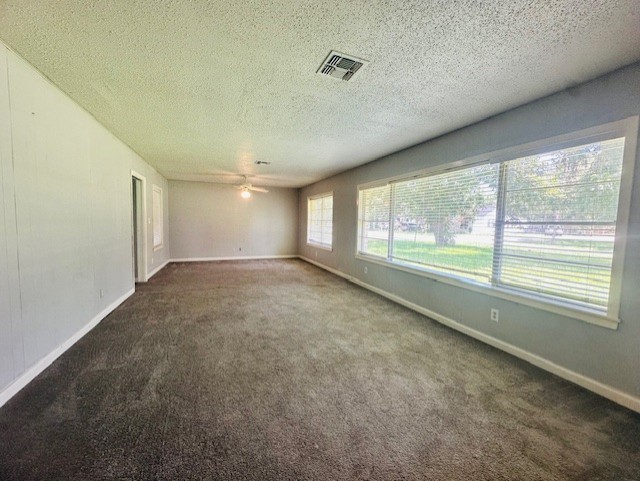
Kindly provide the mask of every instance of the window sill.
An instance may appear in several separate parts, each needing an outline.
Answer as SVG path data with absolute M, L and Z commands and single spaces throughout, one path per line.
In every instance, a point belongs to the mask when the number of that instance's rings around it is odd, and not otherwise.
M 310 247 L 316 248 L 330 252 L 334 251 L 333 250 L 332 246 L 327 246 L 329 245 L 315 243 L 311 242 L 307 242 L 306 245 Z
M 479 283 L 452 275 L 435 272 L 431 270 L 397 262 L 392 262 L 385 259 L 356 252 L 357 259 L 373 263 L 429 279 L 436 282 L 447 284 L 531 307 L 610 329 L 617 330 L 620 321 L 602 314 L 559 302 L 553 302 L 507 289 Z

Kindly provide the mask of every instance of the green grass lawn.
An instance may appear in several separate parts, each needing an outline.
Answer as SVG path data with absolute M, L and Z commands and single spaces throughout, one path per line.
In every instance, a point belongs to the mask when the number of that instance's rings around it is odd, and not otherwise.
M 407 262 L 442 268 L 462 274 L 470 274 L 488 281 L 491 274 L 493 249 L 489 247 L 481 247 L 460 245 L 450 246 L 437 246 L 433 243 L 405 240 L 394 240 L 393 258 Z M 375 255 L 386 256 L 386 241 L 382 240 L 370 239 L 368 243 L 368 252 Z
M 510 285 L 549 295 L 556 295 L 581 301 L 589 298 L 591 302 L 605 305 L 609 290 L 612 242 L 595 242 L 579 240 L 548 238 L 543 243 L 511 242 L 505 249 L 505 254 L 535 257 L 537 259 L 516 259 L 505 257 L 502 272 L 502 279 L 505 285 Z M 392 256 L 394 260 L 423 266 L 458 275 L 489 284 L 492 275 L 493 247 L 460 244 L 460 238 L 455 246 L 438 246 L 429 241 L 395 239 Z M 387 253 L 386 240 L 368 239 L 367 252 L 373 254 L 386 257 Z M 569 261 L 589 264 L 590 268 L 564 264 L 552 261 Z

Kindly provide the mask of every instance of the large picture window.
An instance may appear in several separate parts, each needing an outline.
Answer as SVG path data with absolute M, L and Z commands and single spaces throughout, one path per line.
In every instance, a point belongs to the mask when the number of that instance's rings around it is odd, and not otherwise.
M 625 156 L 625 137 L 619 129 L 589 136 L 577 135 L 575 140 L 537 147 L 530 153 L 468 163 L 442 170 L 360 187 L 359 198 L 358 255 L 447 279 L 564 307 L 611 319 L 617 319 L 619 302 L 619 283 L 626 223 L 630 185 L 622 189 L 624 169 L 633 169 L 633 156 L 629 148 Z
M 327 249 L 332 249 L 333 223 L 333 193 L 327 193 L 307 198 L 308 199 L 307 243 Z

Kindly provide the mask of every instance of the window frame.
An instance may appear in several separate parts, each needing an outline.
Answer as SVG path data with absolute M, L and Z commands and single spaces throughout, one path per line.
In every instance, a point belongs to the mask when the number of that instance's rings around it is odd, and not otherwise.
M 620 322 L 619 315 L 625 252 L 630 210 L 638 131 L 639 117 L 633 116 L 628 118 L 585 129 L 538 140 L 446 163 L 409 173 L 357 185 L 357 233 L 355 245 L 355 258 L 382 265 L 440 282 L 540 309 L 615 330 Z M 362 209 L 360 205 L 361 191 L 415 178 L 435 175 L 487 163 L 501 163 L 527 156 L 543 154 L 548 152 L 582 144 L 612 139 L 618 137 L 625 137 L 614 244 L 609 295 L 606 314 L 557 299 L 552 299 L 516 289 L 478 282 L 462 276 L 433 270 L 426 266 L 420 266 L 366 253 L 360 251 Z M 389 234 L 389 244 L 394 240 Z M 393 211 L 393 198 L 391 200 L 391 211 Z
M 152 187 L 152 239 L 154 252 L 164 248 L 164 212 L 163 205 L 164 201 L 162 188 L 154 184 Z M 156 230 L 156 214 L 158 214 L 160 229 L 159 231 L 160 235 L 160 241 L 157 245 L 155 236 Z M 159 204 L 156 206 L 155 197 L 155 193 L 159 194 Z M 158 212 L 155 211 L 157 207 Z
M 333 202 L 333 191 L 332 191 L 322 193 L 313 195 L 307 197 L 307 228 L 306 245 L 325 250 L 331 252 L 333 251 L 333 234 L 334 214 L 333 203 L 331 210 L 331 229 L 332 233 L 331 238 L 331 243 L 329 244 L 314 241 L 310 239 L 310 233 L 311 221 L 310 217 L 311 209 L 311 202 L 317 200 L 329 197 L 331 197 Z M 325 220 L 321 219 L 321 223 Z

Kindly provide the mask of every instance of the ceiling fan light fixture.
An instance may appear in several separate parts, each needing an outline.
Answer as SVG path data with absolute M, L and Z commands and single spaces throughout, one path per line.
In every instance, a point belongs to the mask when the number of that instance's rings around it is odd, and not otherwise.
M 242 198 L 247 199 L 251 197 L 251 193 L 247 188 L 243 188 L 241 191 L 241 194 L 240 194 Z

